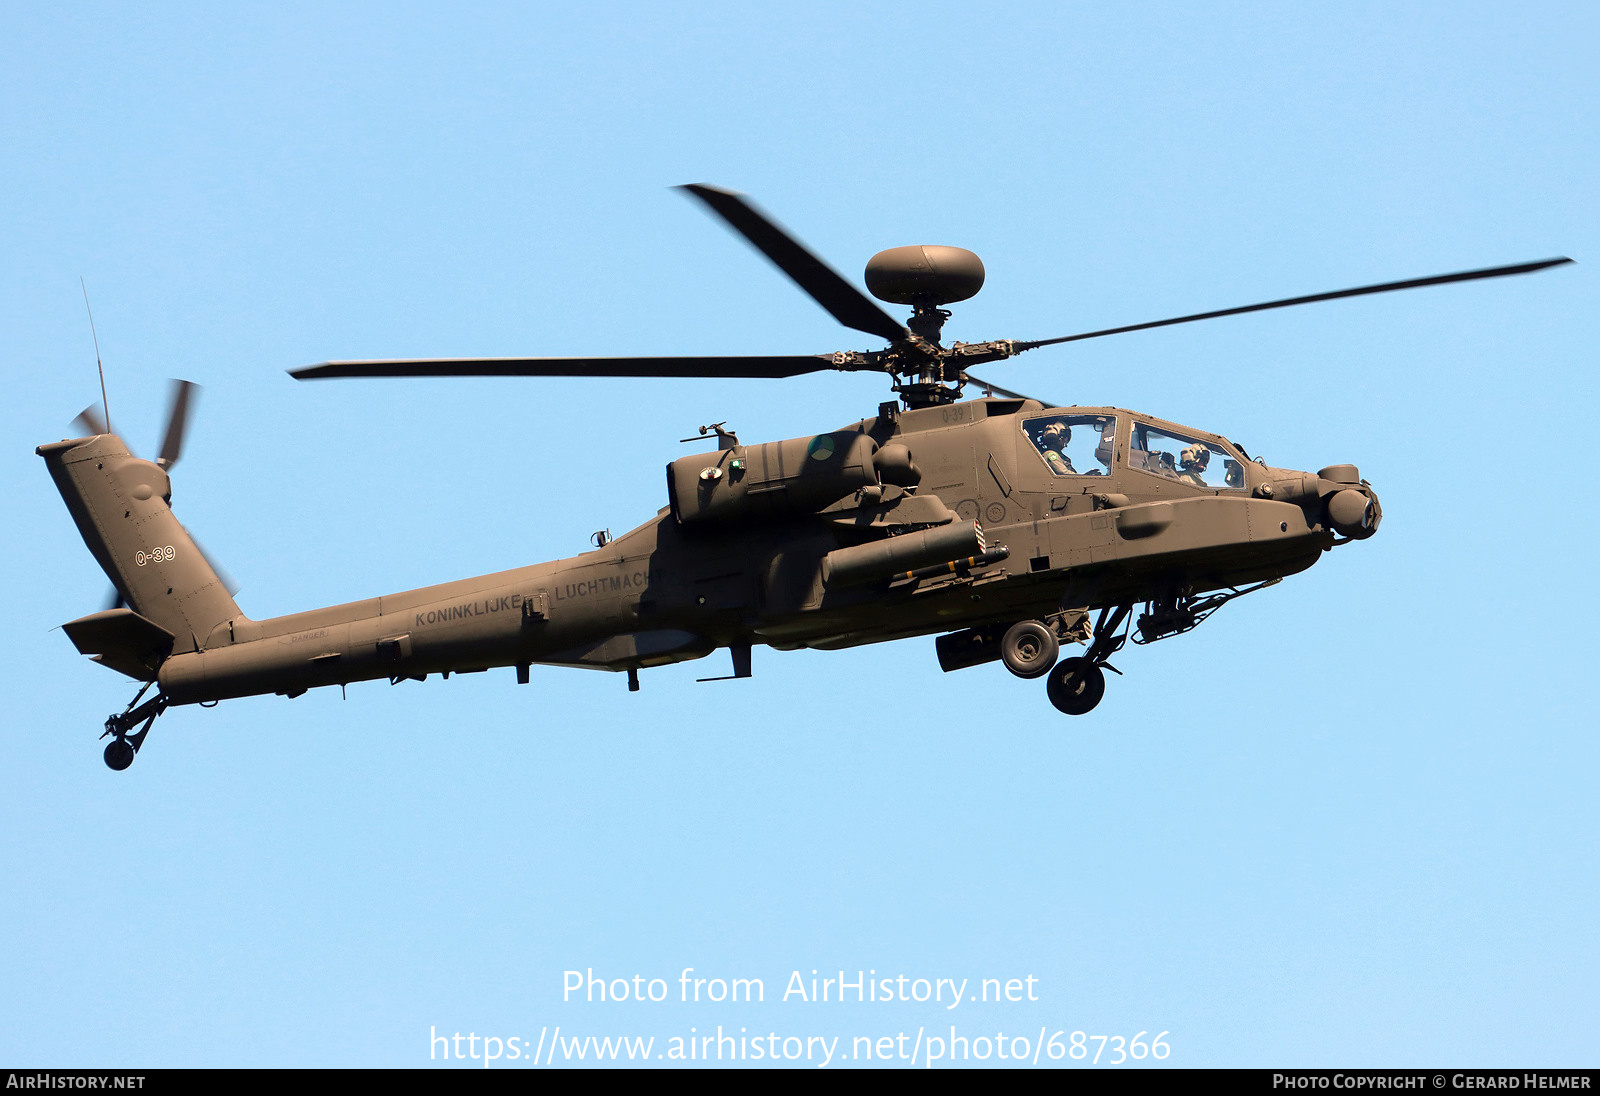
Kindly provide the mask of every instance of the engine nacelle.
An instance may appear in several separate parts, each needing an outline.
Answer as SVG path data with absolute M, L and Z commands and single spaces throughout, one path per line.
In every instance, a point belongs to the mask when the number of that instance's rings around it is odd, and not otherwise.
M 678 459 L 667 466 L 668 493 L 673 515 L 683 525 L 732 521 L 764 520 L 813 513 L 863 488 L 880 483 L 873 459 L 876 445 L 868 435 L 853 431 L 838 432 L 751 446 L 742 446 Z

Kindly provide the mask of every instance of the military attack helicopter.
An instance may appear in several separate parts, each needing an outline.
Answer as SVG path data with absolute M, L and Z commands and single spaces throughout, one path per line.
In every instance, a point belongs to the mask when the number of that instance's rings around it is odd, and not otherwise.
M 887 349 L 793 356 L 435 359 L 330 362 L 290 372 L 296 378 L 515 376 L 778 378 L 825 370 L 884 372 L 896 396 L 869 418 L 816 435 L 747 446 L 721 422 L 698 430 L 716 449 L 674 459 L 666 467 L 667 506 L 643 525 L 575 557 L 260 621 L 244 616 L 225 583 L 172 513 L 169 471 L 180 450 L 190 391 L 180 387 L 158 461 L 141 460 L 102 422 L 86 419 L 91 436 L 38 447 L 87 545 L 117 589 L 118 604 L 62 626 L 82 654 L 145 684 L 124 711 L 107 719 L 105 761 L 115 771 L 129 767 L 155 719 L 168 707 L 267 693 L 295 697 L 312 688 L 386 678 L 392 683 L 513 666 L 521 684 L 535 663 L 623 672 L 637 691 L 640 670 L 731 651 L 732 678 L 750 678 L 753 647 L 832 650 L 935 633 L 938 664 L 947 672 L 997 660 L 1019 678 L 1044 678 L 1048 701 L 1066 715 L 1088 714 L 1102 699 L 1113 654 L 1190 631 L 1226 603 L 1311 567 L 1325 550 L 1373 536 L 1383 516 L 1377 495 L 1352 464 L 1331 464 L 1314 473 L 1268 466 L 1223 436 L 1117 407 L 1055 407 L 972 376 L 969 369 L 1056 344 L 1317 301 L 1532 272 L 1572 261 L 1565 257 L 1329 292 L 1035 341 L 940 342 L 948 305 L 976 295 L 986 276 L 978 256 L 959 247 L 894 247 L 868 261 L 865 284 L 879 300 L 913 309 L 903 326 L 739 194 L 702 184 L 682 188 L 739 233 L 843 325 L 887 341 Z M 1082 653 L 1061 659 L 1062 644 L 1082 644 Z M 968 384 L 987 394 L 963 401 Z

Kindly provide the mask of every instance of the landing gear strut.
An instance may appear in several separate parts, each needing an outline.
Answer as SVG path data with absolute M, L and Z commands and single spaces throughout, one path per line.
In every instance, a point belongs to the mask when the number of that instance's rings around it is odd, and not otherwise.
M 1062 660 L 1048 673 L 1047 694 L 1052 704 L 1060 711 L 1069 715 L 1081 715 L 1093 710 L 1103 697 L 1106 683 L 1104 669 L 1116 670 L 1107 663 L 1108 658 L 1123 647 L 1128 638 L 1120 630 L 1132 609 L 1132 604 L 1101 609 L 1093 633 L 1094 638 L 1084 655 Z
M 138 703 L 152 683 L 146 683 L 123 712 L 107 717 L 103 737 L 112 736 L 113 740 L 105 747 L 104 760 L 108 767 L 115 771 L 125 770 L 131 765 L 153 723 L 169 704 L 168 698 L 160 694 L 142 704 Z M 130 734 L 130 729 L 143 723 L 137 733 Z

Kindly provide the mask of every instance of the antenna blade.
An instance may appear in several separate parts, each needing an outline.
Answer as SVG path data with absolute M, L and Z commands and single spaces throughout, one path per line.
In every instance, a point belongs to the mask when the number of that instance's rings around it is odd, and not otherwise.
M 908 331 L 900 323 L 739 194 L 704 184 L 690 184 L 679 187 L 698 199 L 765 255 L 841 324 L 895 342 L 905 340 Z
M 297 379 L 499 376 L 542 376 L 706 378 L 781 378 L 830 369 L 862 368 L 836 364 L 834 354 L 783 356 L 586 357 L 438 359 L 407 359 L 356 361 L 332 361 L 289 371 Z
M 171 382 L 171 392 L 167 428 L 155 463 L 164 469 L 170 470 L 177 462 L 181 454 L 188 419 L 194 399 L 200 386 L 190 381 L 175 379 Z
M 1036 341 L 1014 343 L 1017 352 L 1044 346 L 1208 319 L 1349 297 L 1458 282 L 1530 273 L 1573 262 L 1569 257 L 1558 257 L 1540 261 L 1378 284 L 1215 311 Z
M 74 427 L 83 431 L 85 435 L 102 435 L 110 432 L 109 426 L 102 418 L 99 410 L 90 405 L 72 420 Z
M 103 421 L 107 426 L 106 430 L 98 431 L 98 433 L 109 433 L 109 407 L 98 340 L 84 278 L 80 274 L 80 283 L 91 328 L 91 332 L 96 354 L 97 371 L 102 392 L 102 401 L 104 413 Z

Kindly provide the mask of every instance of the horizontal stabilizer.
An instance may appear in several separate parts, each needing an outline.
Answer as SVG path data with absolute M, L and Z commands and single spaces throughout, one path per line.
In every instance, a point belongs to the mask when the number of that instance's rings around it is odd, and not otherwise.
M 138 680 L 153 681 L 159 667 L 173 649 L 174 635 L 130 609 L 123 607 L 91 614 L 62 625 L 63 629 L 82 654 L 94 656 L 96 661 Z

